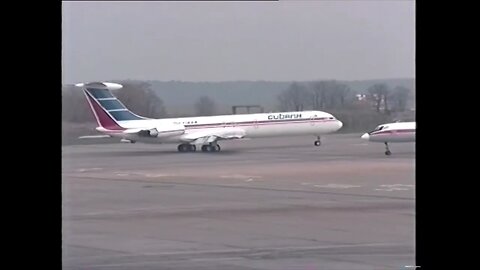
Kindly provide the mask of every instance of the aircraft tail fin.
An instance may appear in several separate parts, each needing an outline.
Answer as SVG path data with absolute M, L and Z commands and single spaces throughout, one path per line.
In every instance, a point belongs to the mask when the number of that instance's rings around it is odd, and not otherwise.
M 76 86 L 82 88 L 92 111 L 99 126 L 108 130 L 122 130 L 126 129 L 122 127 L 119 122 L 131 120 L 142 120 L 147 118 L 138 116 L 127 109 L 125 105 L 121 102 L 112 94 L 111 90 L 116 90 L 122 88 L 123 86 L 115 83 L 101 82 L 94 82 L 90 83 L 84 83 L 76 84 Z

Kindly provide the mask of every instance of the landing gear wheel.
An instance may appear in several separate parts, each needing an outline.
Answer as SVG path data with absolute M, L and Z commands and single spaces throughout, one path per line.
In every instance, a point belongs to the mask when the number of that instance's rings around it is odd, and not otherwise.
M 389 149 L 388 143 L 386 142 L 385 141 L 386 150 L 385 155 L 390 156 L 392 154 L 390 150 Z
M 177 150 L 180 152 L 186 152 L 187 150 L 187 145 L 183 144 L 179 144 L 181 145 L 178 145 Z
M 180 144 L 179 146 L 178 144 L 177 150 L 180 152 L 194 152 L 196 151 L 196 147 L 195 145 L 185 144 Z
M 201 148 L 202 152 L 218 152 L 222 149 L 221 148 L 218 144 L 213 145 L 213 144 L 209 145 L 203 145 Z
M 319 136 L 317 136 L 317 140 L 315 141 L 314 142 L 315 147 L 316 146 L 320 146 L 321 144 L 321 137 Z

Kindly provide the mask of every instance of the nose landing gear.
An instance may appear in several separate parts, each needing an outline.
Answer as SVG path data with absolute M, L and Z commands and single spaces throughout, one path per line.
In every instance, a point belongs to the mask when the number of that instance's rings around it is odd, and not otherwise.
M 321 144 L 320 136 L 317 136 L 317 140 L 315 141 L 314 142 L 315 147 L 316 146 L 320 146 Z
M 390 150 L 389 149 L 388 143 L 386 141 L 385 143 L 386 148 L 385 155 L 387 155 L 388 156 L 392 154 Z

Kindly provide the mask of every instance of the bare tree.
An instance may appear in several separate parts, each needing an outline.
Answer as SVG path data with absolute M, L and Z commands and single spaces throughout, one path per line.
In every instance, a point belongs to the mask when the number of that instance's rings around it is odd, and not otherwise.
M 385 91 L 383 95 L 384 95 L 384 112 L 385 114 L 389 114 L 390 112 L 388 105 L 389 105 L 389 101 L 388 100 L 391 94 L 391 93 L 388 88 L 385 88 Z
M 394 106 L 393 110 L 402 112 L 405 111 L 407 103 L 408 98 L 411 90 L 405 87 L 401 86 L 396 86 L 398 87 L 395 87 L 392 94 L 392 98 Z
M 387 98 L 389 93 L 388 88 L 386 84 L 374 84 L 374 85 L 367 89 L 369 99 L 374 101 L 375 103 L 376 111 L 380 113 L 380 109 L 382 101 L 384 102 L 384 112 L 388 112 L 388 98 Z
M 208 116 L 216 114 L 216 107 L 215 103 L 210 97 L 206 96 L 200 96 L 195 105 L 197 115 L 206 116 Z
M 279 103 L 279 110 L 282 111 L 287 111 L 291 110 L 291 104 L 286 92 L 287 91 L 283 91 L 283 92 L 279 94 L 277 98 Z
M 300 84 L 296 82 L 293 82 L 288 89 L 282 92 L 278 97 L 279 102 L 281 110 L 286 111 L 292 110 L 296 111 L 300 111 L 306 109 L 312 98 L 312 94 L 308 91 L 307 91 L 305 86 Z
M 312 88 L 312 101 L 314 109 L 323 109 L 328 108 L 328 109 L 340 107 L 345 107 L 347 98 L 351 91 L 347 85 L 340 83 L 334 80 L 328 81 L 317 81 L 313 83 Z
M 84 95 L 82 89 L 78 88 L 73 85 L 63 85 L 62 88 L 62 120 L 70 122 L 76 122 L 78 123 L 83 122 L 94 121 L 95 119 L 91 111 Z
M 338 98 L 340 103 L 341 108 L 345 108 L 346 102 L 346 100 L 351 91 L 351 89 L 345 84 L 336 84 L 335 94 Z
M 327 97 L 328 88 L 328 84 L 330 84 L 326 81 L 318 81 L 313 83 L 312 91 L 313 93 L 313 108 L 318 110 L 319 109 L 324 109 Z
M 127 81 L 122 83 L 123 87 L 115 93 L 119 100 L 128 108 L 133 112 L 140 115 L 148 117 L 157 118 L 164 117 L 167 115 L 163 100 L 154 93 L 149 83 L 138 81 Z

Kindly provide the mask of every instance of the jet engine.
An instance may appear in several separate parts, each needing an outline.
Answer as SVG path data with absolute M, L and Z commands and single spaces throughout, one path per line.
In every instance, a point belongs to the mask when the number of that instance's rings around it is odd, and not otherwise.
M 158 137 L 159 133 L 157 129 L 155 128 L 151 128 L 153 129 L 146 130 L 142 130 L 138 132 L 138 135 L 141 137 Z
M 185 127 L 182 125 L 174 124 L 172 125 L 163 125 L 149 129 L 139 131 L 137 136 L 144 137 L 161 138 L 179 135 L 185 133 Z

